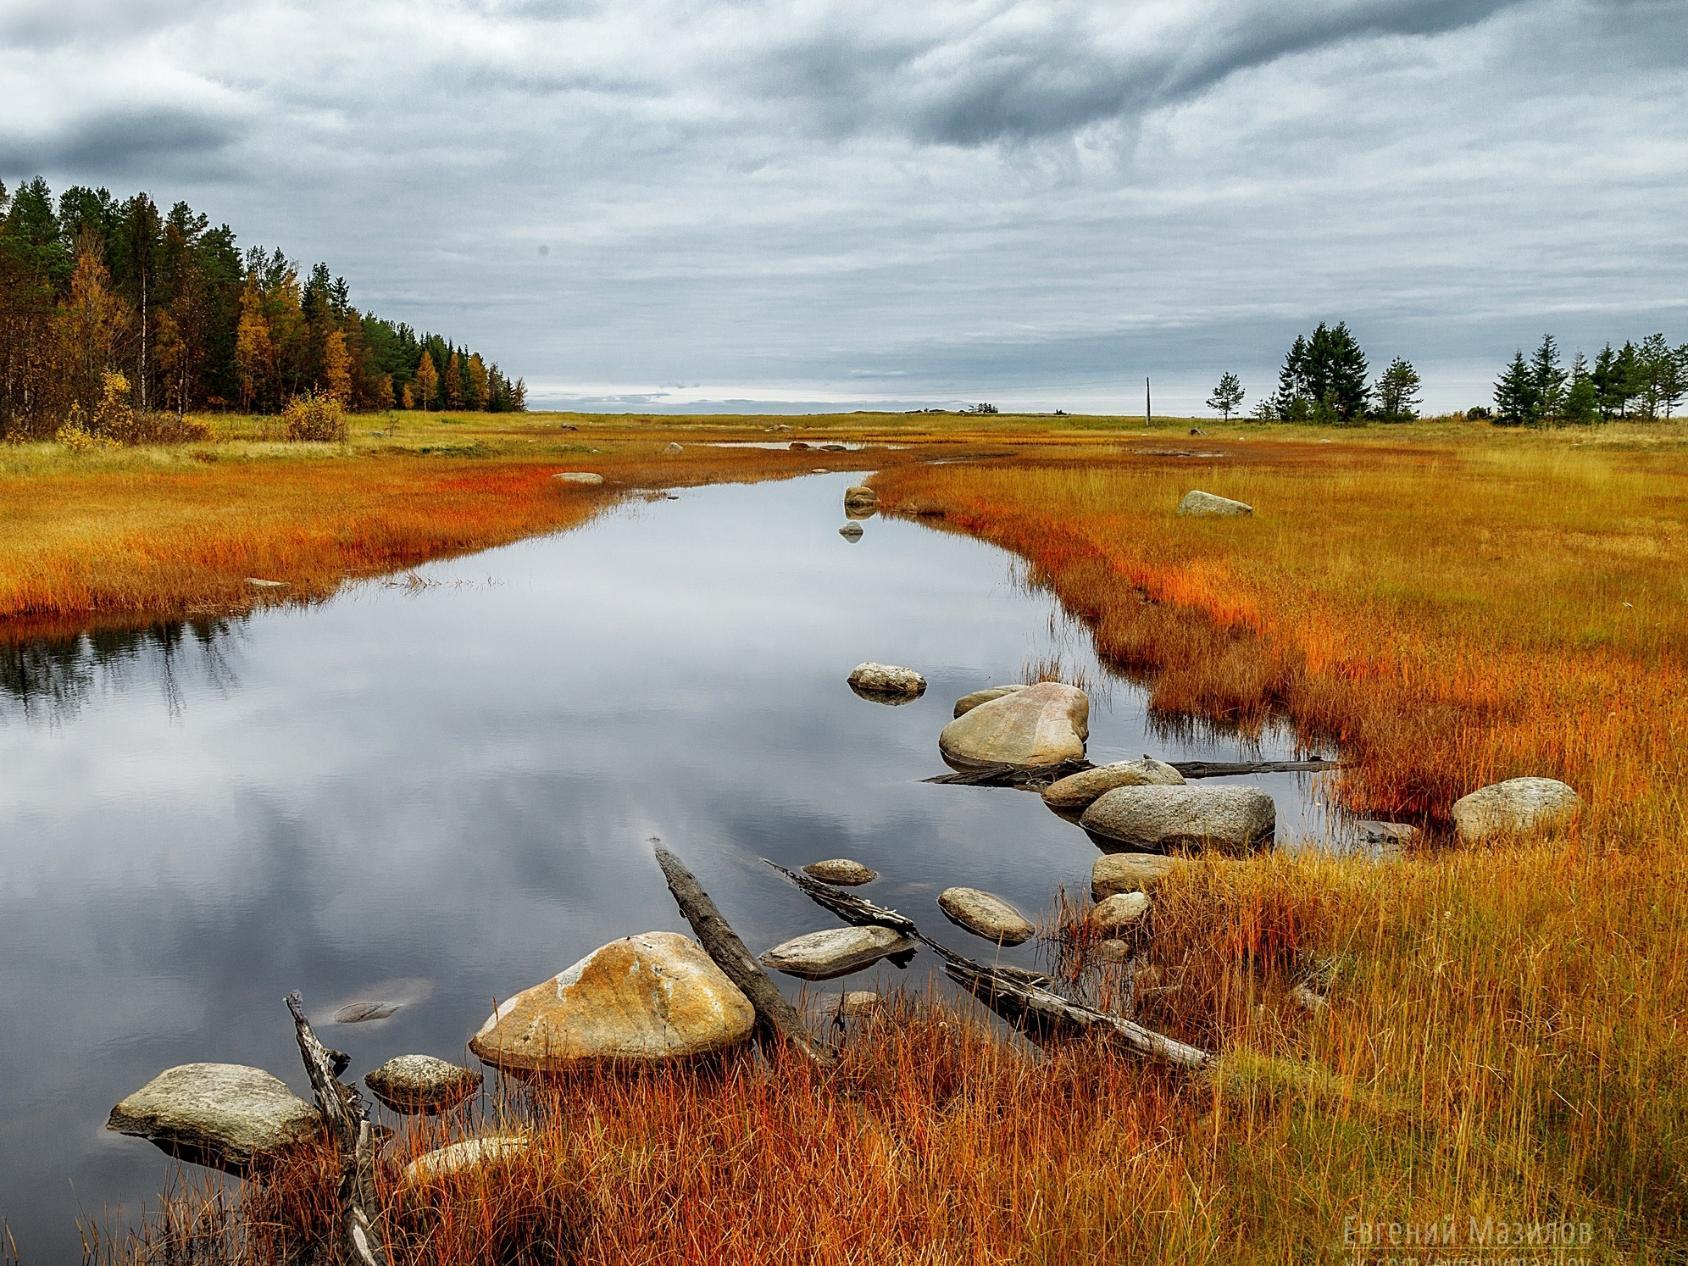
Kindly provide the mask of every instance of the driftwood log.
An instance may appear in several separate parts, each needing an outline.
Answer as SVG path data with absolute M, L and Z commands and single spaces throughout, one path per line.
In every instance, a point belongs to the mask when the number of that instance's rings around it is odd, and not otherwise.
M 654 852 L 670 892 L 710 958 L 749 1000 L 756 1014 L 758 1035 L 765 1045 L 780 1044 L 796 1049 L 824 1068 L 837 1063 L 837 1051 L 811 1034 L 796 1009 L 788 1002 L 774 981 L 762 970 L 702 886 L 674 853 L 658 844 Z
M 350 1062 L 347 1055 L 323 1046 L 304 1013 L 301 995 L 296 991 L 288 994 L 285 1001 L 295 1023 L 296 1037 L 318 1107 L 340 1152 L 341 1176 L 338 1192 L 341 1211 L 341 1248 L 345 1260 L 359 1266 L 386 1266 L 389 1260 L 379 1228 L 374 1176 L 380 1140 L 357 1091 L 338 1079 Z
M 905 915 L 763 858 L 767 864 L 819 904 L 853 926 L 884 926 L 917 940 L 942 958 L 946 974 L 1009 1022 L 1034 1037 L 1055 1038 L 1100 1034 L 1138 1055 L 1195 1071 L 1206 1069 L 1214 1060 L 1213 1054 L 1055 993 L 1048 978 L 1017 967 L 984 964 L 956 953 L 928 937 Z
M 1077 760 L 1053 766 L 1027 767 L 999 764 L 984 765 L 924 779 L 928 784 L 1006 787 L 1040 792 L 1058 779 L 1097 767 L 1091 761 Z M 1322 759 L 1288 761 L 1227 762 L 1196 760 L 1167 762 L 1187 779 L 1289 772 L 1311 772 L 1339 768 L 1340 762 Z

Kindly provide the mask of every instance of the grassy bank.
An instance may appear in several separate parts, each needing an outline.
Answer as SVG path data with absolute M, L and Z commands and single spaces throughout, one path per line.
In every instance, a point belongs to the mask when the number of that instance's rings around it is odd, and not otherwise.
M 6 494 L 62 488 L 90 559 L 102 560 L 100 496 L 134 514 L 124 567 L 165 538 L 189 544 L 226 498 L 259 481 L 276 485 L 265 539 L 320 541 L 319 591 L 379 559 L 357 553 L 374 522 L 423 552 L 444 505 L 476 526 L 436 548 L 466 548 L 569 522 L 578 492 L 551 484 L 555 469 L 597 469 L 630 487 L 872 465 L 883 504 L 1011 548 L 1093 628 L 1104 655 L 1150 676 L 1159 706 L 1246 726 L 1286 714 L 1309 741 L 1339 740 L 1354 760 L 1341 792 L 1353 807 L 1440 823 L 1454 795 L 1516 773 L 1557 775 L 1583 792 L 1587 811 L 1563 834 L 1470 849 L 1441 845 L 1386 862 L 1305 855 L 1193 860 L 1156 886 L 1135 1010 L 1144 1024 L 1225 1053 L 1215 1076 L 1183 1079 L 1087 1046 L 1034 1056 L 962 1013 L 922 1002 L 849 1032 L 840 1073 L 747 1060 L 722 1072 L 583 1078 L 488 1108 L 488 1119 L 414 1129 L 392 1144 L 380 1181 L 399 1260 L 433 1262 L 1290 1262 L 1353 1260 L 1344 1228 L 1371 1223 L 1587 1223 L 1586 1261 L 1677 1260 L 1688 1245 L 1688 856 L 1680 766 L 1687 739 L 1688 432 L 1671 426 L 1522 434 L 1440 425 L 1339 432 L 1202 424 L 1209 434 L 1068 419 L 792 419 L 797 435 L 910 443 L 868 456 L 702 447 L 707 438 L 790 440 L 773 419 L 523 419 L 506 431 L 464 433 L 485 455 L 427 452 L 454 423 L 406 419 L 396 435 L 359 434 L 347 451 L 310 457 L 227 437 L 216 459 L 128 452 L 93 470 L 52 452 L 7 452 Z M 225 1196 L 184 1189 L 152 1232 L 112 1256 L 158 1262 L 283 1261 L 329 1217 L 333 1182 L 310 1155 L 232 1207 Z M 402 1164 L 452 1136 L 490 1125 L 537 1135 L 526 1156 L 438 1190 L 403 1190 Z M 1171 509 L 1191 486 L 1251 501 L 1247 520 L 1179 520 Z M 284 572 L 291 545 L 263 565 L 240 558 L 199 601 L 246 601 L 240 577 Z M 37 548 L 8 528 L 0 578 L 13 585 L 15 550 Z M 1316 981 L 1329 1005 L 1308 1012 L 1290 991 Z M 1089 973 L 1086 986 L 1118 998 L 1122 981 Z M 179 521 L 159 512 L 177 486 L 185 505 Z M 323 490 L 368 498 L 349 515 Z M 979 460 L 931 466 L 937 452 Z

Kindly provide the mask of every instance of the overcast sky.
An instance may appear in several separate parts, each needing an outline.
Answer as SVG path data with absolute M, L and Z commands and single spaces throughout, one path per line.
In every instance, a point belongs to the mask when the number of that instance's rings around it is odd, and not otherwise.
M 184 198 L 240 235 L 347 275 L 358 304 L 480 347 L 528 380 L 535 403 L 624 400 L 633 408 L 722 400 L 907 404 L 989 399 L 1005 405 L 1136 411 L 1152 374 L 1158 408 L 1196 409 L 1221 370 L 1237 369 L 1254 399 L 1268 389 L 1288 339 L 1321 319 L 1347 318 L 1378 368 L 1398 354 L 1420 365 L 1431 408 L 1483 401 L 1500 360 L 1552 328 L 1569 350 L 1659 330 L 1688 341 L 1688 6 L 1681 0 L 534 0 L 267 3 L 262 0 L 0 0 L 0 176 L 147 189 L 161 204 Z

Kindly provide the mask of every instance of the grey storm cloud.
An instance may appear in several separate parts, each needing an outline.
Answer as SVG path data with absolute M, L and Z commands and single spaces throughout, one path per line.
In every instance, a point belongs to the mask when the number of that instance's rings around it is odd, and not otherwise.
M 1238 369 L 1257 397 L 1290 336 L 1320 319 L 1347 318 L 1378 362 L 1400 353 L 1420 363 L 1431 405 L 1473 404 L 1501 359 L 1552 327 L 1569 349 L 1663 329 L 1688 339 L 1688 248 L 1678 226 L 1688 135 L 1680 0 L 923 0 L 368 0 L 172 0 L 0 0 L 0 176 L 148 189 L 162 203 L 182 198 L 254 241 L 345 273 L 360 304 L 485 348 L 547 399 L 641 408 L 719 401 L 945 402 L 980 398 L 1070 408 L 1133 406 L 1148 374 L 1169 408 L 1197 408 L 1221 369 Z

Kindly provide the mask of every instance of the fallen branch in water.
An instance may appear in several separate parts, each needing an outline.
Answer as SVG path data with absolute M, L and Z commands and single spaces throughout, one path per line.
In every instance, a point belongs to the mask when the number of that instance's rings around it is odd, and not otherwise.
M 1097 768 L 1090 761 L 1072 761 L 1054 766 L 1030 767 L 998 764 L 986 765 L 924 779 L 928 784 L 1004 787 L 1041 792 L 1054 782 L 1069 775 Z M 1340 762 L 1326 759 L 1235 762 L 1196 760 L 1167 762 L 1186 779 L 1264 774 L 1269 773 L 1323 771 L 1340 767 Z
M 944 960 L 946 974 L 1009 1022 L 1029 1034 L 1046 1039 L 1100 1034 L 1139 1055 L 1196 1071 L 1207 1069 L 1216 1058 L 1209 1052 L 1155 1032 L 1133 1022 L 1067 998 L 1041 983 L 1045 979 L 1018 967 L 987 965 L 958 954 L 927 937 L 905 915 L 763 858 L 764 862 L 825 908 L 852 925 L 887 927 L 919 941 Z
M 360 1094 L 339 1080 L 349 1063 L 349 1057 L 322 1045 L 304 1013 L 301 995 L 295 990 L 284 999 L 295 1022 L 296 1036 L 317 1105 L 338 1148 L 341 1160 L 341 1178 L 338 1191 L 341 1213 L 342 1245 L 345 1258 L 357 1266 L 385 1266 L 389 1259 L 378 1227 L 378 1206 L 375 1194 L 374 1173 L 380 1139 L 367 1117 Z
M 838 1060 L 834 1049 L 810 1034 L 800 1015 L 760 967 L 695 877 L 673 852 L 658 845 L 654 851 L 671 894 L 708 955 L 750 1002 L 756 1014 L 758 1031 L 764 1043 L 777 1042 L 790 1045 L 823 1067 L 829 1067 Z

